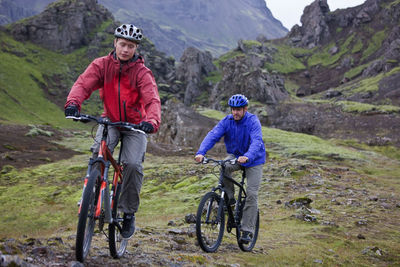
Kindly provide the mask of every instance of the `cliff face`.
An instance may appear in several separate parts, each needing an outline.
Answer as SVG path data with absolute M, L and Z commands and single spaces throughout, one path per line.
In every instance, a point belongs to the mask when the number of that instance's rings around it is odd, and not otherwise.
M 0 25 L 7 24 L 20 19 L 31 16 L 35 14 L 35 12 L 31 10 L 23 8 L 24 7 L 20 6 L 12 0 L 2 0 L 4 1 L 0 1 Z

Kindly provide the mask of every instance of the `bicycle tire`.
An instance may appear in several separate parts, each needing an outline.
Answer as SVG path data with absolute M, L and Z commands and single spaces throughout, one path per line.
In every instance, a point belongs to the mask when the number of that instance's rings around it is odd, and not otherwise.
M 118 203 L 121 189 L 121 185 L 117 184 L 116 194 L 115 195 L 112 213 L 113 223 L 110 223 L 108 227 L 109 233 L 108 239 L 109 241 L 109 247 L 110 253 L 113 258 L 119 258 L 123 256 L 126 250 L 128 242 L 128 239 L 123 238 L 120 232 L 121 228 L 120 224 L 123 222 L 123 215 L 122 211 L 118 207 Z
M 240 240 L 240 227 L 237 227 L 236 230 L 237 241 L 239 246 L 242 251 L 247 252 L 251 252 L 254 247 L 257 241 L 259 230 L 259 210 L 257 210 L 257 217 L 253 236 L 252 241 L 247 244 L 242 243 Z
M 206 252 L 215 252 L 221 244 L 224 232 L 225 216 L 223 207 L 224 203 L 224 200 L 220 198 L 220 196 L 214 192 L 209 192 L 203 196 L 198 207 L 196 219 L 196 234 L 198 242 L 201 248 Z
M 98 199 L 98 195 L 100 191 L 99 186 L 95 186 L 96 182 L 100 180 L 100 173 L 98 169 L 93 169 L 90 174 L 83 194 L 78 223 L 77 229 L 76 244 L 76 258 L 78 261 L 83 263 L 87 255 L 88 255 L 94 231 L 95 225 L 95 219 L 94 215 Z

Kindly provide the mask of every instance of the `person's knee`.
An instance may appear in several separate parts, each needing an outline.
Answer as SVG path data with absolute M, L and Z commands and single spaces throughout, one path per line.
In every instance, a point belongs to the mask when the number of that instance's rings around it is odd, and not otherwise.
M 257 193 L 252 192 L 248 192 L 247 199 L 246 197 L 246 202 L 250 204 L 257 203 L 258 195 Z
M 126 170 L 130 170 L 134 171 L 133 170 L 141 173 L 143 168 L 141 163 L 139 162 L 127 162 L 125 163 L 124 164 L 124 169 Z

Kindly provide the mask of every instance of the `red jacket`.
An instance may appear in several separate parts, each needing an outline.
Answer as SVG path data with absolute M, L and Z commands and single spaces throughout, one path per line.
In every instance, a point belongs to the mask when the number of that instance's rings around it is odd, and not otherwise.
M 103 101 L 104 108 L 104 112 L 102 116 L 107 116 L 112 122 L 121 121 L 125 121 L 138 124 L 142 121 L 150 122 L 154 128 L 154 133 L 158 130 L 161 120 L 161 104 L 156 83 L 152 72 L 144 64 L 144 60 L 139 56 L 135 55 L 133 59 L 123 65 L 114 55 L 113 51 L 109 55 L 95 59 L 79 77 L 72 87 L 67 99 L 65 107 L 73 103 L 78 106 L 79 111 L 84 100 L 88 99 L 93 91 L 100 89 L 100 96 Z

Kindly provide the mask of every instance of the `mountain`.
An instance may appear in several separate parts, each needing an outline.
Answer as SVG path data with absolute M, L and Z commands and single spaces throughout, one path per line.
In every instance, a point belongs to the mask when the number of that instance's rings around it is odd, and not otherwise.
M 250 111 L 257 114 L 265 125 L 286 130 L 321 136 L 325 138 L 335 138 L 354 139 L 371 144 L 393 144 L 400 145 L 400 90 L 400 28 L 398 23 L 400 19 L 400 1 L 368 0 L 363 4 L 352 8 L 342 9 L 331 12 L 326 0 L 316 0 L 305 8 L 301 19 L 302 25 L 293 27 L 286 37 L 273 40 L 262 39 L 239 41 L 237 47 L 213 61 L 218 70 L 209 72 L 204 71 L 197 76 L 184 80 L 185 96 L 192 96 L 183 100 L 186 105 L 201 105 L 227 111 L 226 101 L 233 93 L 242 93 L 250 97 Z M 185 66 L 183 71 L 192 68 L 192 63 Z
M 178 60 L 185 48 L 192 46 L 202 50 L 208 50 L 215 56 L 227 51 L 235 46 L 238 39 L 254 39 L 261 34 L 270 39 L 282 37 L 288 32 L 281 23 L 273 17 L 264 0 L 221 0 L 217 1 L 209 0 L 196 1 L 180 0 L 168 0 L 160 1 L 156 0 L 142 1 L 138 0 L 128 1 L 103 0 L 99 1 L 112 12 L 117 20 L 133 23 L 141 26 L 146 34 L 160 50 L 173 55 Z
M 255 39 L 258 35 L 263 35 L 270 39 L 282 37 L 287 33 L 287 29 L 277 20 L 273 17 L 264 0 L 224 0 L 216 1 L 208 0 L 204 1 L 194 0 L 168 0 L 162 1 L 154 0 L 144 1 L 136 0 L 130 1 L 100 0 L 99 2 L 112 12 L 117 21 L 134 24 L 142 28 L 144 33 L 157 47 L 161 51 L 173 56 L 178 60 L 182 54 L 185 48 L 192 46 L 202 50 L 209 50 L 215 57 L 233 48 L 239 39 Z M 3 0 L 0 10 L 0 14 L 3 14 L 2 24 L 14 21 L 27 16 L 41 12 L 46 4 L 55 1 L 43 0 L 31 0 L 27 6 L 25 0 Z M 19 10 L 21 16 L 10 16 L 11 9 L 13 13 Z

